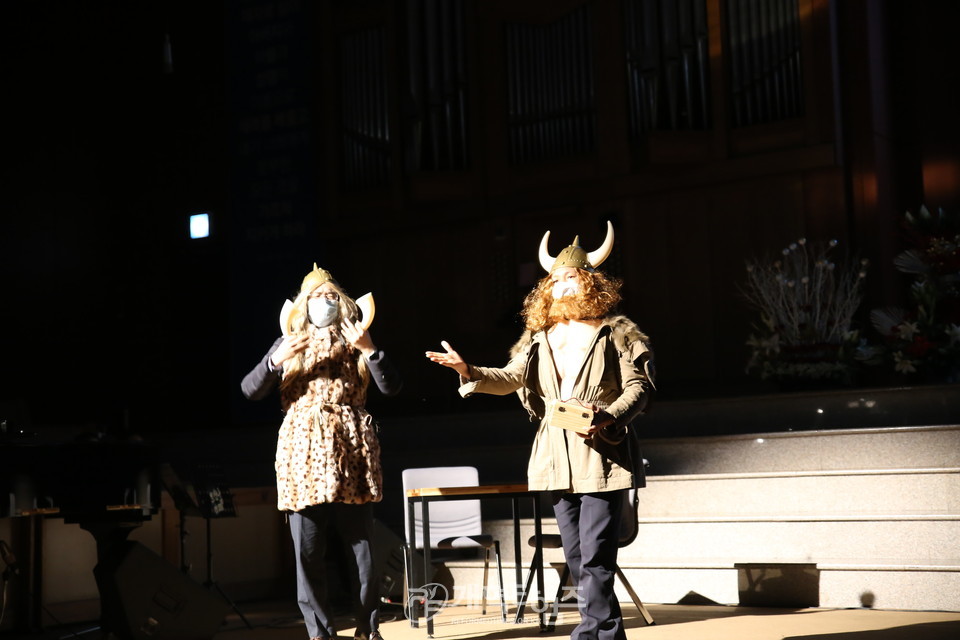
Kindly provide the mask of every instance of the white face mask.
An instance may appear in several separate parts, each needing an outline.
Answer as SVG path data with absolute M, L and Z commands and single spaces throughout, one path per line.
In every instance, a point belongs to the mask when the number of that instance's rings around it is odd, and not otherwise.
M 562 281 L 554 283 L 552 293 L 554 299 L 558 299 L 567 295 L 575 295 L 578 293 L 579 289 L 578 283 L 570 281 Z
M 311 323 L 320 328 L 328 326 L 336 320 L 339 314 L 339 306 L 337 301 L 329 300 L 322 298 L 309 299 L 307 303 L 308 316 Z

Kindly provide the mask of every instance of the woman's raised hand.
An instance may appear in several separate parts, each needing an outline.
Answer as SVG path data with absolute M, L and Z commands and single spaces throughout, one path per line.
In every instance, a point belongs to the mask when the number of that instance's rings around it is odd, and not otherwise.
M 340 325 L 341 332 L 346 340 L 353 346 L 362 352 L 366 358 L 376 352 L 376 348 L 368 331 L 363 329 L 361 325 L 348 319 L 344 319 Z
M 276 367 L 280 367 L 286 361 L 303 351 L 306 347 L 309 341 L 309 336 L 306 334 L 292 334 L 285 337 L 279 346 L 271 356 L 271 362 Z
M 441 346 L 444 348 L 445 352 L 426 351 L 426 357 L 432 361 L 455 370 L 463 377 L 469 379 L 469 367 L 447 341 L 441 341 Z

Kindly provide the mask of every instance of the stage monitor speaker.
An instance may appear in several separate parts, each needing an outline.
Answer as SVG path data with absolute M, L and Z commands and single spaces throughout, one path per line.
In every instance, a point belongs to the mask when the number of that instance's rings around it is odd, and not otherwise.
M 101 623 L 103 631 L 112 633 L 122 640 L 208 640 L 220 630 L 228 610 L 228 604 L 216 594 L 199 584 L 141 544 L 127 541 L 120 551 L 97 565 L 94 571 L 101 597 Z
M 404 558 L 403 541 L 388 527 L 379 520 L 375 520 L 374 537 L 373 541 L 374 563 L 376 574 L 380 576 L 380 597 L 395 601 L 402 597 L 404 589 Z

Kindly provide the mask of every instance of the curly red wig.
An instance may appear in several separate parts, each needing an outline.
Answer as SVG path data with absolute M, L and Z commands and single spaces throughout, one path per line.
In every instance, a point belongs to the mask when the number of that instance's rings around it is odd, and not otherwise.
M 611 312 L 621 300 L 620 291 L 622 281 L 599 272 L 593 272 L 577 268 L 581 290 L 574 296 L 565 296 L 558 300 L 553 298 L 553 281 L 550 275 L 545 276 L 525 298 L 521 314 L 524 319 L 526 328 L 534 332 L 550 329 L 559 319 L 587 320 L 603 318 Z

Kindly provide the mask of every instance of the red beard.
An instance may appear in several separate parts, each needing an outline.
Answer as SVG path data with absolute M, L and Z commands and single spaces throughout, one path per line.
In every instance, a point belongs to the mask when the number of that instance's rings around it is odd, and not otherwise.
M 581 320 L 592 319 L 592 312 L 582 294 L 582 292 L 574 295 L 567 295 L 552 301 L 548 314 L 548 319 L 553 323 L 563 320 Z

